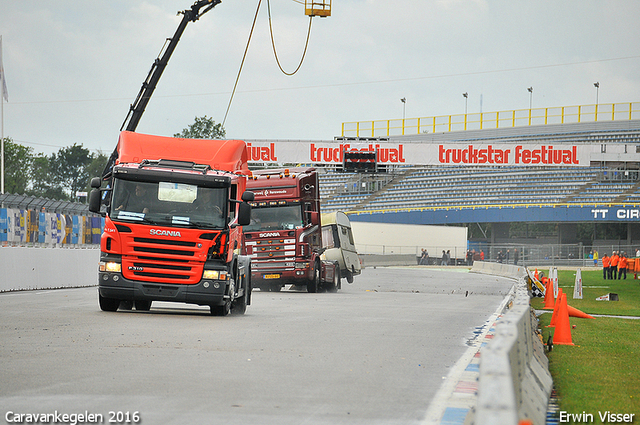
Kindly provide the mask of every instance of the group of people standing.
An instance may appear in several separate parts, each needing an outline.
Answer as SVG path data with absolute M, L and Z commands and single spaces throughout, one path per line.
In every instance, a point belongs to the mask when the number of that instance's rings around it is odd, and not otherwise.
M 511 250 L 509 249 L 504 253 L 501 251 L 498 252 L 497 257 L 497 262 L 500 263 L 509 263 Z M 519 253 L 517 249 L 514 249 L 513 257 L 514 265 L 517 265 L 519 260 Z
M 614 250 L 610 258 L 606 253 L 601 259 L 603 266 L 603 279 L 621 279 L 623 274 L 626 281 L 628 262 L 625 252 L 617 253 L 619 252 Z

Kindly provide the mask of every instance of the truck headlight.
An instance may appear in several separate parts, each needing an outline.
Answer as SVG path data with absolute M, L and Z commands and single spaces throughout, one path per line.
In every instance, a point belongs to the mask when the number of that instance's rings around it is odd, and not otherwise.
M 220 280 L 226 280 L 227 276 L 227 272 L 225 271 L 211 270 L 204 270 L 203 275 L 203 279 Z
M 104 272 L 115 272 L 120 273 L 121 271 L 121 263 L 109 261 L 110 262 L 100 262 L 99 265 L 99 271 Z

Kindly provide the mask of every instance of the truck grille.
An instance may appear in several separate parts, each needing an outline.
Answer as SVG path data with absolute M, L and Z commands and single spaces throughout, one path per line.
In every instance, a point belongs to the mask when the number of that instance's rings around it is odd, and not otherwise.
M 288 258 L 295 258 L 295 239 L 263 239 L 246 243 L 252 246 L 252 259 L 261 260 L 281 259 Z
M 198 250 L 195 242 L 170 239 L 160 239 L 133 237 L 130 245 L 131 251 L 123 257 L 123 274 L 126 278 L 134 280 L 143 280 L 162 283 L 171 283 L 194 284 L 200 282 L 203 270 L 201 263 L 196 261 Z

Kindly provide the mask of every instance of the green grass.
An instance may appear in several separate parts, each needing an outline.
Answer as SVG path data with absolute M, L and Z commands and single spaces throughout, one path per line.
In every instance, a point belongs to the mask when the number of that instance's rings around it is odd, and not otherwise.
M 589 413 L 593 415 L 595 423 L 601 423 L 598 412 L 630 413 L 636 414 L 633 423 L 640 423 L 640 319 L 629 319 L 618 317 L 598 317 L 594 319 L 586 319 L 570 317 L 571 325 L 577 327 L 571 329 L 574 346 L 555 345 L 548 355 L 549 367 L 559 399 L 560 410 L 574 414 Z M 567 295 L 568 304 L 588 314 L 640 317 L 640 280 L 633 280 L 633 274 L 625 280 L 603 280 L 601 271 L 582 271 L 583 291 L 583 300 L 573 300 L 573 290 L 575 279 L 575 271 L 558 270 L 559 285 Z M 553 328 L 546 328 L 551 318 L 551 313 L 540 315 L 540 325 L 545 342 Z M 620 301 L 595 301 L 597 297 L 611 292 L 619 294 Z M 543 299 L 536 298 L 531 301 L 532 307 L 539 310 L 545 305 Z

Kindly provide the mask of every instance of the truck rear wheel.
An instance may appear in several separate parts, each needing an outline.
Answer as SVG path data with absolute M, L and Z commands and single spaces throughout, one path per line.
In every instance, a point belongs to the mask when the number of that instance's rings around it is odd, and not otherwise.
M 120 300 L 117 299 L 107 298 L 99 294 L 99 304 L 102 311 L 106 311 L 113 312 L 117 311 L 120 304 Z

